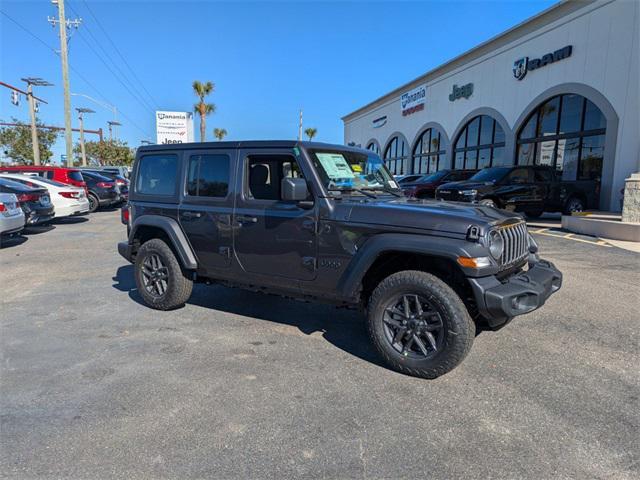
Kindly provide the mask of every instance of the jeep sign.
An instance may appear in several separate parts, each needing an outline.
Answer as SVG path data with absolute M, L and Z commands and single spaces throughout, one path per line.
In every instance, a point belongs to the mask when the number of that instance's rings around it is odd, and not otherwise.
M 156 111 L 156 121 L 157 143 L 160 144 L 186 143 L 194 141 L 193 128 L 193 114 L 190 112 L 180 112 Z

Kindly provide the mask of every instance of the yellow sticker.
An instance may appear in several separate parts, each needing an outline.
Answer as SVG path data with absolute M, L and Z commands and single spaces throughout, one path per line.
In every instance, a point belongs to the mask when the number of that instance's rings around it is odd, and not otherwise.
M 352 164 L 351 167 L 352 171 L 360 173 L 362 172 L 362 167 L 358 164 Z

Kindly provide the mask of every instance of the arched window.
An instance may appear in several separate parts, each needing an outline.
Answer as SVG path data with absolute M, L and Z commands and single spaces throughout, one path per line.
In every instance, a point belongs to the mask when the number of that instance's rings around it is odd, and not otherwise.
M 481 169 L 485 167 L 510 164 L 511 162 L 505 158 L 505 136 L 504 131 L 497 121 L 493 118 L 487 115 L 480 115 L 471 119 L 457 137 L 455 144 L 454 169 Z
M 378 145 L 377 143 L 372 141 L 367 145 L 366 149 L 372 151 L 376 154 L 378 155 L 380 154 L 380 150 Z
M 598 107 L 585 97 L 575 94 L 565 94 L 553 97 L 536 108 L 525 121 L 518 135 L 516 160 L 518 165 L 546 165 L 554 167 L 562 176 L 562 180 L 600 180 L 603 160 L 606 126 L 606 119 Z
M 445 138 L 439 130 L 434 128 L 429 128 L 422 133 L 417 141 L 413 151 L 413 173 L 421 173 L 425 174 L 435 172 L 447 167 L 445 160 Z
M 384 156 L 385 163 L 393 175 L 404 174 L 404 162 L 408 155 L 408 148 L 406 143 L 402 137 L 395 136 L 388 145 L 385 151 Z

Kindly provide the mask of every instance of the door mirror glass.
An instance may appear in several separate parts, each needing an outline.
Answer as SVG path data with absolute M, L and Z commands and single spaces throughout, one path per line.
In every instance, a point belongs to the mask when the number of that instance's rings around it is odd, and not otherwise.
M 281 198 L 285 201 L 305 201 L 308 197 L 309 193 L 306 181 L 304 178 L 283 178 L 281 181 Z

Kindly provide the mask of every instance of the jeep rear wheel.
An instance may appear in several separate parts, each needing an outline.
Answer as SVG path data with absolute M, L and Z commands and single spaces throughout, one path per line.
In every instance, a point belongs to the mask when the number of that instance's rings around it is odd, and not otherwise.
M 378 352 L 389 366 L 398 371 L 414 376 L 433 379 L 450 371 L 464 359 L 470 350 L 475 336 L 475 326 L 459 296 L 445 282 L 430 274 L 419 271 L 402 271 L 389 276 L 378 285 L 370 299 L 367 316 L 369 335 Z
M 136 255 L 135 268 L 135 278 L 138 291 L 145 303 L 149 307 L 160 310 L 169 310 L 183 305 L 189 298 L 192 292 L 193 282 L 185 276 L 171 248 L 162 239 L 153 239 L 144 243 L 139 249 Z

